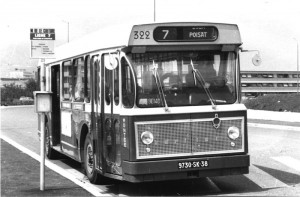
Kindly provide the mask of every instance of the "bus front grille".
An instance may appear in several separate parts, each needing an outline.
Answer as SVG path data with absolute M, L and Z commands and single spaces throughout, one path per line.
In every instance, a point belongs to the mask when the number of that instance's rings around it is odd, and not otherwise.
M 157 121 L 137 122 L 135 123 L 136 139 L 136 153 L 137 159 L 159 158 L 168 157 L 173 157 L 195 155 L 210 155 L 226 153 L 243 152 L 244 150 L 244 117 L 233 117 L 231 118 L 221 118 L 221 124 L 217 129 L 213 126 L 212 121 L 214 119 L 204 119 L 172 121 Z M 144 144 L 141 139 L 141 134 L 146 131 L 148 131 L 152 133 L 154 137 L 154 141 L 149 145 Z M 240 132 L 240 136 L 235 140 L 230 139 L 227 134 L 228 128 L 232 126 L 239 128 Z

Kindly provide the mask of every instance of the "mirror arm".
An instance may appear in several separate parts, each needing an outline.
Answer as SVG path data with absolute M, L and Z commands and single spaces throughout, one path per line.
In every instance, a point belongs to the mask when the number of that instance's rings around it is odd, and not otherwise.
M 257 52 L 257 54 L 253 56 L 252 61 L 253 65 L 258 66 L 261 64 L 261 58 L 260 51 L 258 50 L 244 50 L 241 46 L 240 48 L 241 52 Z

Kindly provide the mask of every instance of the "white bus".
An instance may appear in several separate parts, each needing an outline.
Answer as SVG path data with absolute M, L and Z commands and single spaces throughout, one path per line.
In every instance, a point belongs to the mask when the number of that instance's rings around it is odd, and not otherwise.
M 241 40 L 238 25 L 230 24 L 204 23 L 199 22 L 189 23 L 161 23 L 137 25 L 130 27 L 108 30 L 95 34 L 93 39 L 88 38 L 75 42 L 56 50 L 56 58 L 45 62 L 46 90 L 52 93 L 52 112 L 46 114 L 46 153 L 48 158 L 55 158 L 59 152 L 83 164 L 87 176 L 92 183 L 104 182 L 107 177 L 132 182 L 140 182 L 197 178 L 202 177 L 244 174 L 249 172 L 250 158 L 248 152 L 247 123 L 247 114 L 245 106 L 240 103 L 241 99 L 239 55 L 241 51 Z

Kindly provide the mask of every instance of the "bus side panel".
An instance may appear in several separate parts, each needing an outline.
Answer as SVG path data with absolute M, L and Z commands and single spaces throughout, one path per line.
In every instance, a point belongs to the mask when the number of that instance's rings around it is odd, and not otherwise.
M 72 117 L 72 110 L 62 110 L 61 113 L 61 144 L 63 152 L 73 158 L 76 159 L 78 158 L 77 149 L 77 148 L 75 145 L 76 138 L 74 134 L 75 130 L 74 125 L 75 125 L 74 121 Z
M 82 106 L 81 110 L 77 110 L 73 109 L 72 111 L 63 111 L 62 114 L 62 135 L 61 135 L 63 151 L 66 154 L 70 156 L 78 161 L 82 160 L 81 156 L 80 155 L 80 144 L 84 143 L 84 141 L 79 141 L 81 140 L 85 140 L 86 133 L 90 133 L 91 123 L 91 113 L 89 112 L 85 112 L 83 109 L 83 104 L 81 103 L 76 103 L 76 107 Z M 80 136 L 83 135 L 82 137 Z
M 129 160 L 129 156 L 130 154 L 129 149 L 130 145 L 129 144 L 131 141 L 129 137 L 129 118 L 124 116 L 122 116 L 120 117 L 120 121 L 121 139 L 121 150 L 122 160 Z

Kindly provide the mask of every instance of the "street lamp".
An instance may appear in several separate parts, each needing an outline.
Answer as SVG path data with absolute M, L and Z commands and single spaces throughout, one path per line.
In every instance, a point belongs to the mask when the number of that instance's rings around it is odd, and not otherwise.
M 62 22 L 67 23 L 67 29 L 68 37 L 67 38 L 69 44 L 69 22 L 64 20 L 62 20 Z

